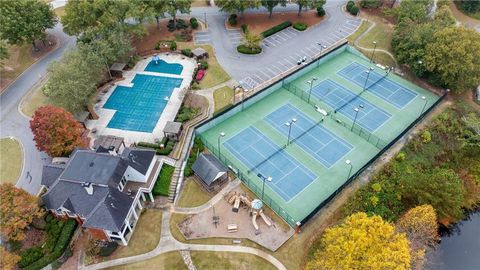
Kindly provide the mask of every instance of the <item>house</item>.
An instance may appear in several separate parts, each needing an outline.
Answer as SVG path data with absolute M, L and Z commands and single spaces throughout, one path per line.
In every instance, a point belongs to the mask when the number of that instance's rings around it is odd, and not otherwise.
M 127 245 L 143 208 L 142 202 L 146 201 L 146 195 L 153 201 L 152 190 L 160 170 L 161 164 L 156 158 L 154 150 L 126 148 L 120 153 L 113 151 L 107 151 L 102 147 L 98 147 L 97 151 L 85 149 L 76 149 L 70 156 L 66 164 L 44 166 L 41 183 L 47 190 L 42 197 L 46 209 L 58 217 L 75 218 L 83 228 L 96 238 L 109 241 L 116 241 L 123 245 Z
M 192 169 L 197 177 L 199 178 L 202 185 L 205 188 L 209 191 L 213 191 L 223 183 L 228 180 L 227 168 L 217 160 L 214 156 L 210 154 L 200 153 L 192 166 Z

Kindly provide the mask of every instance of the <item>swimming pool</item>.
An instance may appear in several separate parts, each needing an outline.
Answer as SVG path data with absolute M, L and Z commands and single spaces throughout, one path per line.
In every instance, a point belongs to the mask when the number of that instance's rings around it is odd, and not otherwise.
M 176 63 L 168 63 L 165 61 L 160 59 L 156 64 L 154 60 L 150 61 L 144 70 L 145 71 L 163 73 L 180 75 L 183 69 L 183 65 Z
M 133 87 L 117 86 L 114 90 L 112 94 L 102 108 L 116 110 L 114 115 L 106 127 L 111 128 L 134 131 L 149 132 L 153 131 L 173 91 L 173 89 L 181 85 L 182 79 L 138 74 L 132 79 Z

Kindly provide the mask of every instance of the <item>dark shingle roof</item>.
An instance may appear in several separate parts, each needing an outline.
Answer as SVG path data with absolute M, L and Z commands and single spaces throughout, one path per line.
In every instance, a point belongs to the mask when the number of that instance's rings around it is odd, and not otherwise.
M 53 184 L 58 178 L 61 174 L 65 168 L 65 166 L 63 165 L 44 165 L 43 168 L 42 175 L 41 184 L 47 187 L 48 188 L 53 185 Z
M 123 158 L 128 164 L 130 166 L 139 172 L 143 174 L 147 172 L 150 165 L 156 153 L 155 150 L 146 149 L 142 149 L 126 148 L 122 153 Z
M 192 168 L 196 175 L 198 175 L 201 179 L 203 181 L 208 185 L 209 185 L 219 178 L 219 174 L 227 172 L 227 168 L 218 161 L 213 155 L 201 153 L 196 160 L 192 166 Z

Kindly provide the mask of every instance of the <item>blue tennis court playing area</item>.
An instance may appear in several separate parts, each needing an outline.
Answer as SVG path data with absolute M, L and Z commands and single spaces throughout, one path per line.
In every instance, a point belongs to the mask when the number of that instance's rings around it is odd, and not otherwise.
M 400 109 L 404 108 L 409 102 L 417 96 L 416 93 L 408 89 L 386 77 L 384 77 L 386 73 L 382 74 L 372 71 L 368 76 L 368 81 L 366 85 L 366 90 L 381 98 Z M 339 75 L 355 83 L 363 89 L 367 76 L 366 72 L 368 68 L 356 62 L 355 61 L 338 72 Z
M 347 154 L 353 147 L 353 146 L 338 137 L 315 121 L 298 110 L 297 108 L 290 104 L 285 104 L 265 117 L 265 121 L 269 123 L 284 135 L 287 137 L 289 128 L 284 123 L 291 121 L 292 117 L 298 119 L 293 125 L 291 129 L 291 138 L 292 142 L 298 145 L 304 150 L 328 168 L 332 167 L 335 163 Z
M 353 121 L 355 119 L 356 113 L 355 108 L 360 108 L 356 119 L 356 123 L 371 132 L 373 132 L 391 118 L 391 114 L 379 108 L 363 98 L 335 82 L 329 79 L 326 79 L 315 86 L 312 90 L 312 95 L 318 99 L 324 102 L 335 110 L 335 109 L 340 108 L 337 112 L 341 113 Z
M 173 74 L 180 75 L 183 69 L 183 65 L 176 63 L 168 63 L 165 61 L 161 59 L 157 61 L 158 63 L 152 60 L 146 67 L 143 71 L 155 72 Z
M 173 91 L 173 89 L 180 86 L 182 79 L 137 74 L 132 81 L 133 87 L 117 86 L 103 107 L 107 109 L 117 110 L 107 126 L 111 128 L 134 131 L 147 132 L 152 132 L 156 125 Z
M 259 173 L 265 177 L 272 177 L 272 181 L 265 184 L 268 185 L 280 196 L 287 202 L 291 200 L 297 194 L 307 187 L 313 180 L 317 178 L 313 173 L 302 165 L 294 158 L 284 151 L 254 127 L 248 127 L 236 135 L 225 142 L 224 145 L 235 157 L 251 170 L 251 174 L 256 175 Z

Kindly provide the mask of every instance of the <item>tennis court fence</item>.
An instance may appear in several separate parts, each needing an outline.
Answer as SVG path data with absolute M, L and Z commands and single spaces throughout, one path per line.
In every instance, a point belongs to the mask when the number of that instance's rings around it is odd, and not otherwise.
M 257 185 L 258 180 L 256 181 L 252 178 L 257 177 L 255 173 L 251 173 L 245 172 L 238 168 L 224 155 L 220 153 L 216 147 L 208 142 L 204 137 L 199 134 L 195 136 L 199 136 L 204 145 L 208 148 L 210 152 L 218 158 L 218 160 L 236 174 L 236 175 L 258 198 L 262 198 L 262 185 Z M 269 196 L 267 194 L 263 194 L 263 202 L 279 216 L 283 218 L 292 228 L 296 226 L 297 221 L 291 216 L 278 204 Z
M 387 142 L 365 129 L 356 123 L 354 125 L 352 120 L 338 113 L 333 114 L 333 107 L 329 112 L 328 112 L 330 116 L 336 123 L 352 132 L 376 147 L 379 149 L 381 149 L 387 145 Z M 309 103 L 308 101 L 309 97 L 308 98 L 309 93 L 302 89 L 292 84 L 284 84 L 284 88 L 285 88 L 290 92 L 294 94 L 301 99 L 311 105 L 316 105 L 317 101 L 313 101 L 311 98 Z M 327 106 L 329 105 L 323 104 L 321 104 Z

